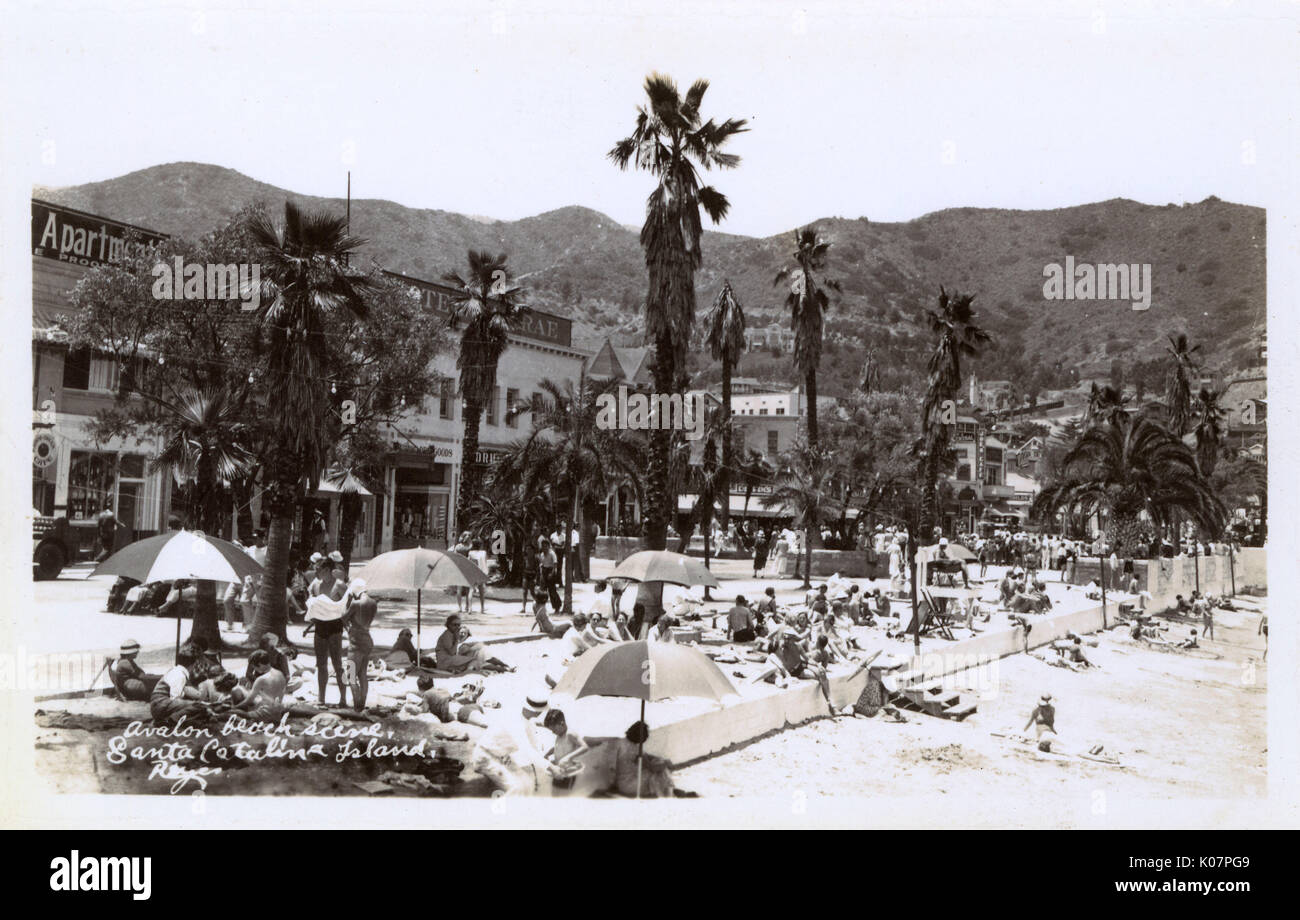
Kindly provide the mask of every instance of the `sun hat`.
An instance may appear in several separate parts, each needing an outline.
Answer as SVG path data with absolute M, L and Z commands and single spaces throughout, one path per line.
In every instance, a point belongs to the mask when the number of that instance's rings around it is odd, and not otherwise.
M 1052 699 L 1051 695 L 1044 693 L 1040 698 L 1040 703 L 1050 703 Z
M 313 552 L 309 558 L 310 563 L 314 566 L 319 564 L 324 558 L 322 554 L 318 552 Z
M 533 690 L 526 695 L 522 709 L 523 716 L 527 719 L 535 719 L 540 717 L 549 709 L 549 694 L 542 690 Z
M 128 639 L 123 642 L 120 647 L 120 654 L 124 655 L 137 654 L 140 650 L 140 646 L 139 642 L 133 639 Z
M 366 583 L 363 578 L 358 577 L 353 579 L 353 580 L 349 586 L 349 593 L 354 596 L 358 596 L 366 590 Z
M 330 552 L 328 558 L 332 561 L 338 563 L 342 563 L 343 559 L 341 552 L 336 550 Z

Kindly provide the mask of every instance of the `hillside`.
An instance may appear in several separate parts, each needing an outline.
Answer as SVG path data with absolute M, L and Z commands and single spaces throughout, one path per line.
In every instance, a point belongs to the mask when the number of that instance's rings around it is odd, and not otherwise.
M 829 316 L 822 391 L 832 395 L 854 384 L 867 346 L 874 347 L 887 385 L 917 378 L 928 342 L 921 308 L 932 305 L 939 287 L 975 292 L 978 317 L 998 342 L 974 365 L 981 378 L 1015 378 L 1034 390 L 1069 384 L 1071 377 L 1107 376 L 1115 359 L 1128 364 L 1161 356 L 1166 336 L 1182 330 L 1202 345 L 1210 369 L 1229 370 L 1255 363 L 1253 346 L 1263 334 L 1265 318 L 1265 214 L 1261 209 L 1210 199 L 1196 204 L 1153 206 L 1122 199 L 1047 211 L 953 208 L 899 224 L 835 218 L 818 221 L 819 232 L 832 243 L 829 275 L 843 284 L 844 295 Z M 537 306 L 573 317 L 578 342 L 592 349 L 606 333 L 630 342 L 639 336 L 646 273 L 636 232 L 598 212 L 575 205 L 510 223 L 388 202 L 360 199 L 352 201 L 352 229 L 369 240 L 368 251 L 389 268 L 429 279 L 462 265 L 468 247 L 506 252 Z M 228 219 L 244 204 L 259 200 L 277 208 L 286 197 L 308 207 L 343 211 L 344 200 L 296 195 L 222 167 L 191 162 L 152 167 L 106 181 L 59 189 L 36 188 L 37 197 L 175 234 L 197 237 Z M 792 248 L 790 233 L 763 239 L 709 232 L 703 242 L 705 266 L 696 278 L 701 317 L 726 276 L 733 282 L 752 327 L 788 321 L 781 292 L 771 282 Z M 1079 263 L 1151 263 L 1154 293 L 1149 311 L 1134 311 L 1126 301 L 1045 301 L 1043 268 L 1070 255 Z M 746 355 L 740 373 L 765 379 L 790 379 L 789 357 L 759 352 Z M 716 376 L 716 370 L 700 362 L 702 380 Z

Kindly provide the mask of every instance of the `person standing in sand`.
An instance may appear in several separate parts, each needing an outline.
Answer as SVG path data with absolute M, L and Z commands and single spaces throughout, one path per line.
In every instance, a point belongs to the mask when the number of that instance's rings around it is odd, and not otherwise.
M 368 689 L 367 667 L 374 645 L 370 629 L 377 613 L 377 602 L 366 593 L 366 583 L 362 578 L 355 578 L 349 587 L 349 605 L 346 617 L 349 641 L 349 656 L 354 666 L 355 682 L 352 687 L 354 707 L 359 711 L 364 710 Z

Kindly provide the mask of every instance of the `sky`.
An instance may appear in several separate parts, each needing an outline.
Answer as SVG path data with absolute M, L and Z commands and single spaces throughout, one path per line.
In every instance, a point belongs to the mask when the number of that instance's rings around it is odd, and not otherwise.
M 576 203 L 639 226 L 652 180 L 644 174 L 619 172 L 605 153 L 631 130 L 646 74 L 662 70 L 685 87 L 699 76 L 710 80 L 704 114 L 749 119 L 751 130 L 730 143 L 741 166 L 708 177 L 733 203 L 722 231 L 764 236 L 830 215 L 896 222 L 948 207 L 1053 208 L 1123 196 L 1156 205 L 1219 198 L 1268 207 L 1271 193 L 1296 171 L 1297 3 L 1212 0 L 1185 3 L 946 4 L 537 2 L 213 3 L 1 3 L 9 9 L 3 42 L 4 162 L 32 183 L 59 186 L 102 180 L 162 162 L 195 161 L 219 164 L 298 193 L 341 197 L 350 168 L 354 196 L 511 220 Z

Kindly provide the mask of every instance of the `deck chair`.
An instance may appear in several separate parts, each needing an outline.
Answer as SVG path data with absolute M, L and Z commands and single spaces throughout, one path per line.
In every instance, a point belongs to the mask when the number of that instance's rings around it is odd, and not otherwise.
M 920 593 L 925 606 L 920 629 L 922 635 L 938 634 L 946 639 L 955 641 L 955 637 L 952 633 L 951 626 L 957 620 L 942 610 L 928 589 L 921 588 Z M 923 612 L 918 606 L 918 613 Z

